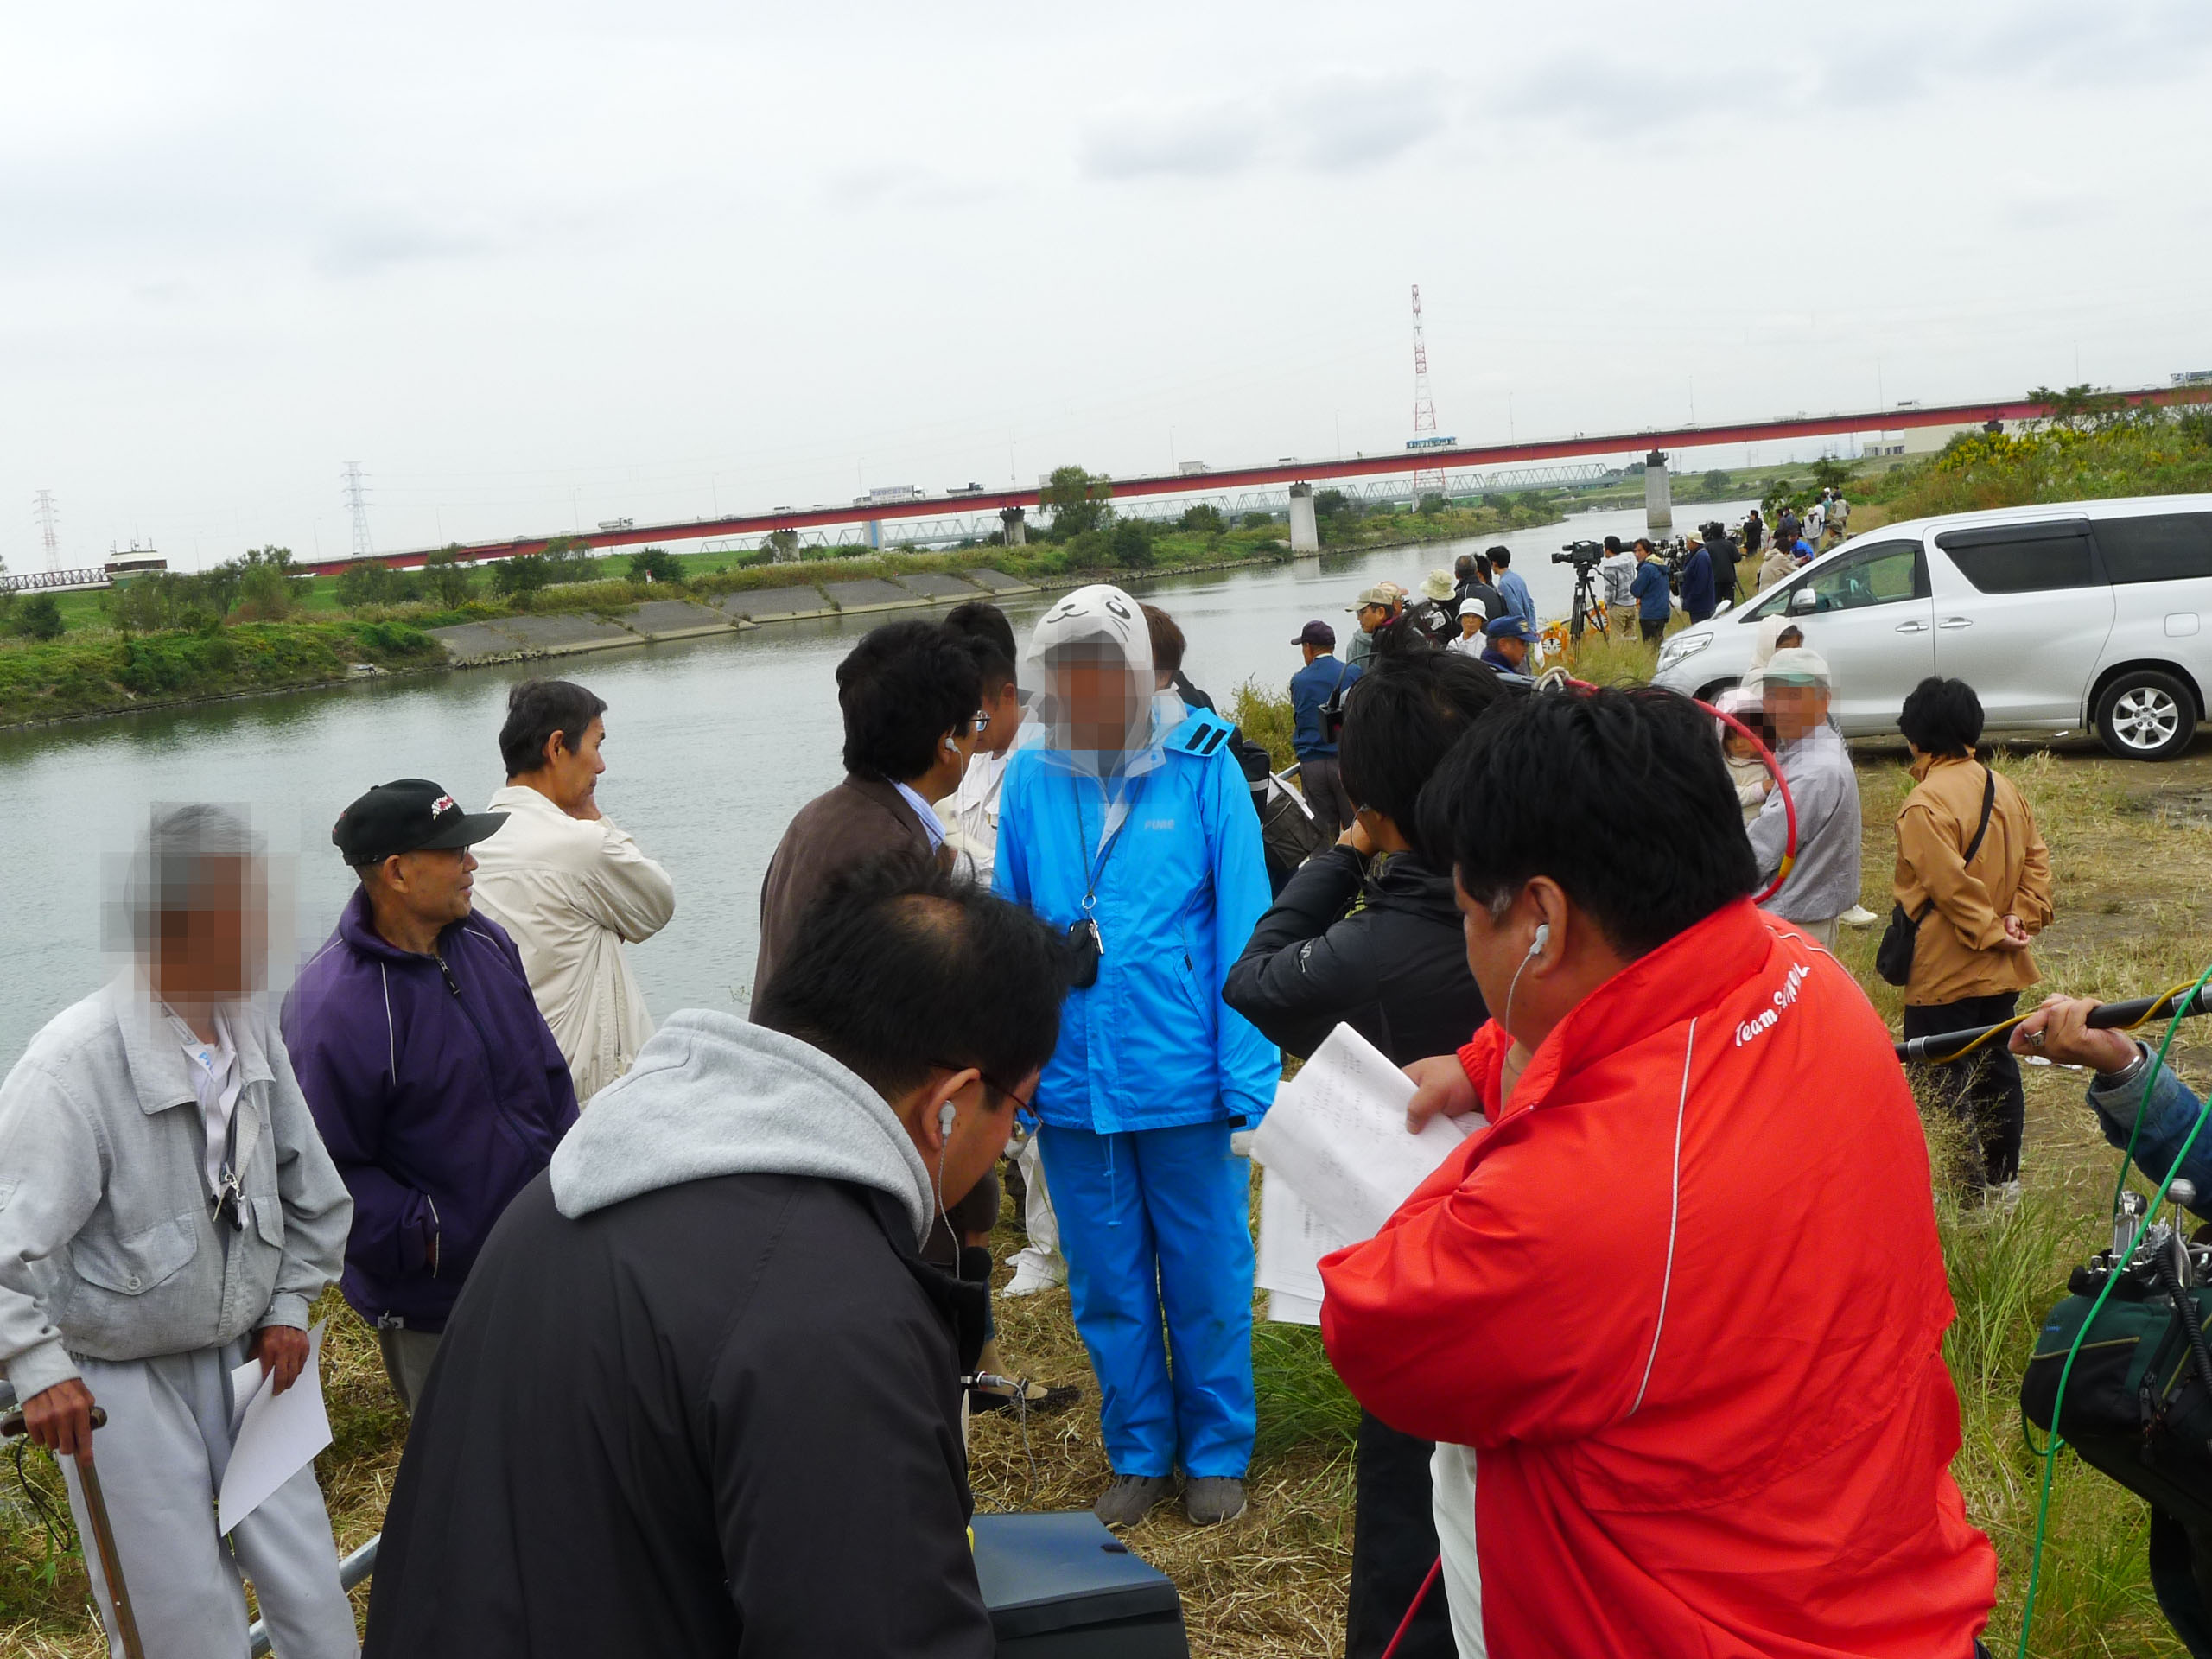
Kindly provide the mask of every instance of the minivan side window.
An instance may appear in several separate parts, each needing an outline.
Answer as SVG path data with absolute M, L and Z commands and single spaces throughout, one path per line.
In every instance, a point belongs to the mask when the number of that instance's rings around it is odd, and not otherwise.
M 2163 514 L 2099 520 L 2094 532 L 2110 580 L 2118 584 L 2212 576 L 2212 513 Z
M 2065 524 L 2005 526 L 1941 533 L 1936 541 L 1976 590 L 1986 594 L 2047 591 L 2088 587 L 2096 582 L 2087 525 L 2077 521 Z
M 1872 543 L 1836 559 L 1807 580 L 1800 580 L 1762 599 L 1749 614 L 1751 620 L 1783 613 L 1799 591 L 1810 591 L 1815 597 L 1814 613 L 1829 613 L 1928 597 L 1929 592 L 1919 542 L 1900 540 Z

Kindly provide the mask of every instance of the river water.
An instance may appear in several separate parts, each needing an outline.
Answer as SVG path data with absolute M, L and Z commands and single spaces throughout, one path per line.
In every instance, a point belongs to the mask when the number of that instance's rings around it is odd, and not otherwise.
M 37 1028 L 110 970 L 99 941 L 100 895 L 156 803 L 206 799 L 245 804 L 289 871 L 295 959 L 321 944 L 353 882 L 327 839 L 339 810 L 368 785 L 400 775 L 432 778 L 474 809 L 503 782 L 495 740 L 512 682 L 550 671 L 584 682 L 610 704 L 600 804 L 673 874 L 678 895 L 676 918 L 657 938 L 632 949 L 632 959 L 655 1015 L 684 1006 L 743 1007 L 749 995 L 760 882 L 779 836 L 798 808 L 842 776 L 834 667 L 868 626 L 915 612 L 766 626 L 739 635 L 206 705 L 0 734 L 0 789 L 10 806 L 3 830 L 10 926 L 0 963 L 0 1065 L 10 1064 Z M 1592 513 L 1513 535 L 1130 584 L 1176 616 L 1189 640 L 1185 672 L 1224 704 L 1246 677 L 1279 687 L 1300 663 L 1290 641 L 1307 619 L 1323 618 L 1344 639 L 1354 624 L 1345 610 L 1361 587 L 1389 577 L 1409 587 L 1463 551 L 1503 541 L 1547 619 L 1567 613 L 1572 571 L 1549 559 L 1567 539 L 1642 532 L 1639 510 Z M 1050 601 L 1040 594 L 1006 604 L 1019 636 Z M 1739 517 L 1748 503 L 1688 508 L 1685 522 Z

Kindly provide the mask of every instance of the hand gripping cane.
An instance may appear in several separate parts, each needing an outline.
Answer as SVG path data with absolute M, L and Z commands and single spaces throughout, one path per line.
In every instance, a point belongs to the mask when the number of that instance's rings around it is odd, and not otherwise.
M 108 1589 L 125 1659 L 144 1659 L 144 1653 L 125 1586 L 117 1545 L 89 1442 L 74 1454 L 76 1471 L 94 1535 L 94 1543 Z M 0 1440 L 16 1439 L 26 1433 L 23 1412 L 17 1408 L 0 1417 Z M 91 1410 L 91 1426 L 96 1430 L 106 1424 L 105 1410 L 96 1406 Z

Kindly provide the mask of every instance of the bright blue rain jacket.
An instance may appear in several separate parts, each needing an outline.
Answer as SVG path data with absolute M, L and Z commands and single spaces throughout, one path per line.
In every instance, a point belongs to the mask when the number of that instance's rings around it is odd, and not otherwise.
M 1281 1071 L 1280 1052 L 1220 999 L 1224 982 L 1270 901 L 1259 824 L 1245 779 L 1226 745 L 1230 723 L 1198 710 L 1166 740 L 1164 764 L 1131 783 L 1128 811 L 1099 872 L 1093 912 L 1104 946 L 1096 984 L 1067 995 L 1058 1046 L 1036 1090 L 1039 1112 L 1045 1123 L 1103 1134 L 1177 1127 L 1241 1116 L 1255 1124 L 1272 1101 Z M 1059 934 L 1077 918 L 1108 810 L 1101 783 L 1052 766 L 1035 750 L 1015 751 L 1002 782 L 995 891 L 1030 908 Z

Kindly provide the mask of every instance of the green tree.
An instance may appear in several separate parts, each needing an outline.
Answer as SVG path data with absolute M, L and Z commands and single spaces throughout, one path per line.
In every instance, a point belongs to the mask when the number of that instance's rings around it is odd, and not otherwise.
M 423 582 L 437 601 L 449 609 L 458 607 L 470 598 L 474 585 L 467 554 L 457 543 L 425 556 L 423 570 Z
M 1210 504 L 1196 504 L 1186 509 L 1179 518 L 1179 527 L 1185 531 L 1216 534 L 1223 532 L 1226 527 L 1224 518 L 1218 507 Z
M 337 576 L 335 586 L 336 596 L 340 606 L 346 608 L 396 604 L 415 597 L 414 583 L 403 573 L 373 557 L 353 562 Z
M 1135 569 L 1148 568 L 1154 562 L 1154 530 L 1147 522 L 1134 518 L 1122 518 L 1113 523 L 1106 533 L 1108 556 L 1115 567 Z
M 543 554 L 515 554 L 492 565 L 492 580 L 494 591 L 502 597 L 512 599 L 524 594 L 533 594 L 549 585 L 553 575 Z
M 238 571 L 237 608 L 252 620 L 279 620 L 289 615 L 297 606 L 311 580 L 295 572 L 290 549 L 273 546 L 249 550 L 232 565 Z
M 589 581 L 594 576 L 594 551 L 582 537 L 571 536 L 553 537 L 537 556 L 543 561 L 543 585 Z
M 684 580 L 683 568 L 677 556 L 665 549 L 647 548 L 630 556 L 628 562 L 628 575 L 632 582 L 679 584 Z
M 1710 496 L 1719 496 L 1726 493 L 1731 488 L 1732 480 L 1730 473 L 1722 469 L 1711 469 L 1704 474 L 1702 483 L 1705 493 Z
M 1823 457 L 1811 463 L 1812 489 L 1816 492 L 1823 488 L 1842 490 L 1852 480 L 1853 470 L 1849 464 L 1830 457 Z
M 56 601 L 51 594 L 35 594 L 22 601 L 13 607 L 10 624 L 16 633 L 32 639 L 45 641 L 60 638 L 64 631 L 64 623 Z
M 1055 468 L 1039 492 L 1039 505 L 1052 514 L 1049 535 L 1058 542 L 1101 527 L 1112 518 L 1110 481 L 1103 475 L 1091 475 L 1078 465 Z
M 1448 504 L 1445 496 L 1440 492 L 1431 492 L 1421 494 L 1416 510 L 1421 515 L 1433 517 L 1441 515 L 1446 509 Z
M 2078 431 L 2097 430 L 2127 419 L 2132 409 L 2125 397 L 2113 393 L 2100 393 L 2086 383 L 2058 391 L 2043 385 L 2029 390 L 2027 399 L 2050 406 L 2050 413 L 2043 418 L 2050 427 Z

